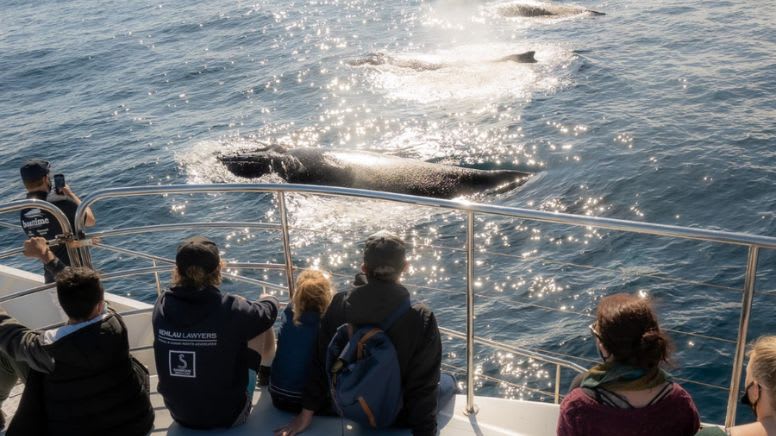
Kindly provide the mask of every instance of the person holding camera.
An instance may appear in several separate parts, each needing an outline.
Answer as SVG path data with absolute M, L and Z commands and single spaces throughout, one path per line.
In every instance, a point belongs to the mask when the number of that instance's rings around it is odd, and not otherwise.
M 49 176 L 50 170 L 50 165 L 48 161 L 33 159 L 25 162 L 20 169 L 20 174 L 27 193 L 26 198 L 48 201 L 64 212 L 70 222 L 71 228 L 75 230 L 75 217 L 76 211 L 81 202 L 80 198 L 75 194 L 65 182 L 64 176 L 60 174 L 54 175 L 54 186 L 52 190 L 52 180 Z M 39 208 L 29 208 L 21 211 L 20 218 L 22 228 L 29 237 L 42 237 L 48 240 L 52 240 L 63 232 L 57 220 L 49 213 Z M 68 267 L 71 263 L 65 245 L 57 245 L 51 247 L 55 256 Z M 91 209 L 87 208 L 84 220 L 85 227 L 92 227 L 96 221 Z M 46 284 L 54 282 L 55 278 L 48 269 L 44 269 L 44 276 Z

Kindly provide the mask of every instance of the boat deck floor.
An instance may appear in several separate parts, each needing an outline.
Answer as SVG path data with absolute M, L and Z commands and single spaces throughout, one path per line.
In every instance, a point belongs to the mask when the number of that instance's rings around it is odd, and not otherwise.
M 480 412 L 469 417 L 463 414 L 466 398 L 462 395 L 457 395 L 438 415 L 440 435 L 447 436 L 482 435 L 554 435 L 558 409 L 558 405 L 485 397 L 475 397 Z M 184 428 L 173 421 L 160 396 L 155 390 L 157 377 L 152 377 L 151 384 L 154 388 L 151 398 L 156 413 L 155 426 L 150 435 L 171 435 L 180 436 L 199 435 L 260 436 L 273 434 L 273 429 L 281 427 L 289 422 L 295 415 L 274 409 L 266 388 L 258 389 L 254 397 L 254 406 L 247 423 L 237 428 L 207 431 Z M 315 417 L 311 426 L 304 434 L 312 436 L 361 435 L 411 435 L 408 429 L 395 429 L 376 431 L 362 427 L 355 423 L 335 417 Z M 19 384 L 3 406 L 3 410 L 10 420 L 19 398 L 23 387 Z

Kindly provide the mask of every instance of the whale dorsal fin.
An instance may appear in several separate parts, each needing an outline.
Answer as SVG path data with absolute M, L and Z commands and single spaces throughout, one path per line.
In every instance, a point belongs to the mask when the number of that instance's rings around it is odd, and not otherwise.
M 535 51 L 527 51 L 527 52 L 516 54 L 514 54 L 498 59 L 497 62 L 506 62 L 510 61 L 520 63 L 536 63 L 537 61 L 534 56 L 535 56 Z

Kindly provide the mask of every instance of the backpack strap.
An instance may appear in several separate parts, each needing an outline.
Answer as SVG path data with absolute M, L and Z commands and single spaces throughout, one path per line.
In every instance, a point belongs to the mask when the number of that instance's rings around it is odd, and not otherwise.
M 403 316 L 411 307 L 411 303 L 409 299 L 406 299 L 398 306 L 396 310 L 392 313 L 376 327 L 372 328 L 362 336 L 356 345 L 356 351 L 357 359 L 361 360 L 364 354 L 366 343 L 369 340 L 375 335 L 381 332 L 387 332 L 397 320 Z M 349 338 L 353 336 L 353 325 L 348 323 Z
M 379 328 L 384 331 L 387 332 L 399 318 L 401 318 L 411 307 L 411 303 L 409 298 L 407 298 L 397 307 L 398 308 L 379 324 Z

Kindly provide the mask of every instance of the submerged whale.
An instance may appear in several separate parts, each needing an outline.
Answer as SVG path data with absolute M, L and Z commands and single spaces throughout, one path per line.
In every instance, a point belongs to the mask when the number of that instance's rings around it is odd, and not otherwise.
M 560 17 L 584 14 L 597 15 L 605 15 L 604 13 L 587 9 L 581 6 L 573 5 L 558 5 L 547 3 L 539 3 L 527 2 L 525 3 L 511 3 L 500 6 L 497 10 L 499 15 L 506 17 Z
M 232 154 L 218 154 L 217 159 L 223 163 L 229 171 L 238 176 L 254 178 L 269 173 L 274 173 L 291 183 L 314 184 L 367 189 L 441 198 L 449 198 L 486 191 L 502 192 L 516 187 L 524 183 L 530 174 L 511 170 L 482 170 L 432 163 L 362 151 L 332 150 L 313 148 L 290 148 L 275 145 Z
M 347 61 L 347 65 L 356 66 L 370 65 L 374 66 L 387 64 L 398 67 L 412 69 L 418 71 L 432 71 L 447 67 L 453 66 L 453 64 L 438 63 L 428 62 L 416 59 L 398 58 L 380 52 L 369 54 L 363 58 L 355 59 Z M 511 55 L 489 61 L 490 62 L 505 62 L 528 63 L 536 63 L 535 55 L 535 51 L 527 51 L 527 52 Z

